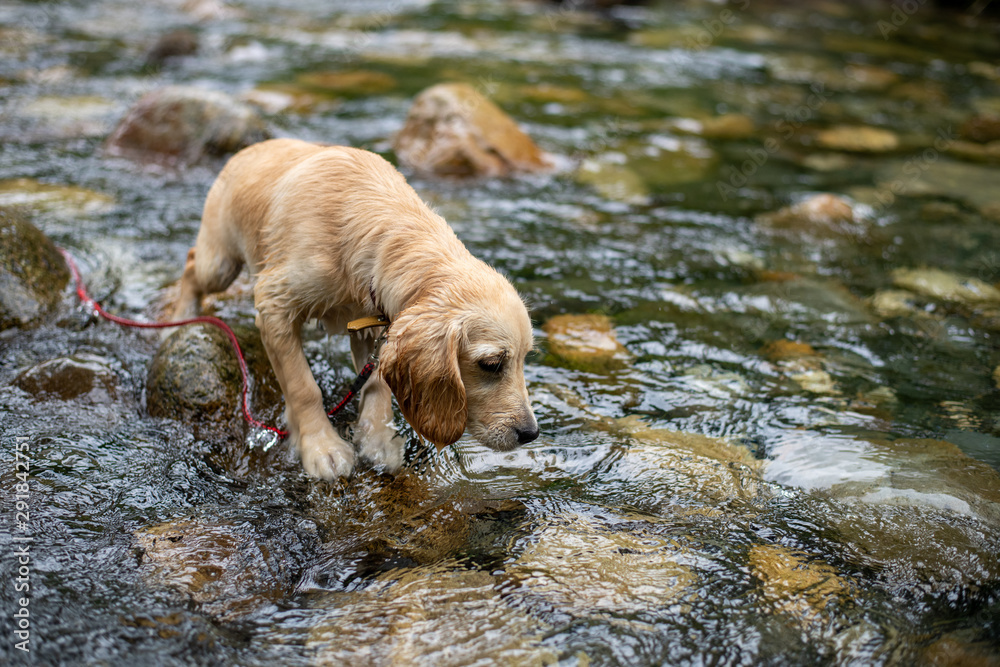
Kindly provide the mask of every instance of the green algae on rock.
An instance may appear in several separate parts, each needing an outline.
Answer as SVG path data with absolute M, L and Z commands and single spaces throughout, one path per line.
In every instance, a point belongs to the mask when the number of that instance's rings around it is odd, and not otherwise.
M 112 196 L 78 186 L 46 183 L 24 177 L 0 181 L 0 206 L 18 206 L 34 210 L 60 218 L 69 220 L 82 216 L 98 215 L 109 212 L 115 205 L 115 200 Z
M 64 289 L 70 277 L 69 270 L 55 245 L 18 210 L 0 207 L 0 331 L 15 327 L 27 327 L 37 324 L 47 315 L 53 312 L 60 303 Z

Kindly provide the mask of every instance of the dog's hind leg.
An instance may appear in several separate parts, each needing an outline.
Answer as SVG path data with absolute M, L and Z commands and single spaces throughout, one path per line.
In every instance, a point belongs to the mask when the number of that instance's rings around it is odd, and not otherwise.
M 211 191 L 202 218 L 202 223 L 195 246 L 189 250 L 180 283 L 179 295 L 171 314 L 171 319 L 179 319 L 192 317 L 200 314 L 202 298 L 207 294 L 224 291 L 238 275 L 243 266 L 243 260 L 231 237 L 234 232 L 231 222 L 223 219 L 221 206 Z

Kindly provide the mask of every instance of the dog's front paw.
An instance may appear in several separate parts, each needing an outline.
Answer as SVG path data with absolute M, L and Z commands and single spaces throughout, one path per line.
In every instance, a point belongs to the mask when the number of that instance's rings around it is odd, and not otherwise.
M 405 442 L 403 438 L 396 433 L 395 428 L 390 425 L 384 425 L 376 427 L 363 418 L 356 427 L 356 440 L 360 445 L 360 453 L 362 457 L 371 462 L 374 466 L 383 468 L 387 473 L 394 474 L 402 467 Z
M 298 442 L 299 451 L 303 467 L 306 473 L 313 477 L 326 480 L 332 480 L 338 477 L 349 477 L 353 471 L 355 459 L 353 447 L 331 431 L 300 436 Z

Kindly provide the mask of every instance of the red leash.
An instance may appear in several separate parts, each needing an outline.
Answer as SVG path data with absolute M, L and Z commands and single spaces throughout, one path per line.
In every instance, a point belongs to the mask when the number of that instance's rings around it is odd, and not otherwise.
M 62 248 L 58 248 L 66 261 L 76 285 L 76 292 L 83 304 L 91 309 L 104 319 L 126 327 L 147 329 L 158 329 L 182 326 L 198 323 L 210 324 L 223 330 L 237 355 L 242 379 L 241 404 L 244 419 L 251 425 L 274 433 L 283 438 L 287 436 L 289 432 L 264 423 L 253 417 L 250 411 L 247 399 L 248 387 L 248 372 L 246 362 L 237 338 L 230 326 L 220 319 L 212 316 L 199 316 L 181 320 L 155 323 L 141 322 L 121 317 L 108 312 L 88 294 L 77 266 L 69 252 Z M 326 413 L 330 417 L 345 407 L 360 390 L 373 372 L 376 365 L 375 360 L 370 360 L 363 368 L 343 399 Z

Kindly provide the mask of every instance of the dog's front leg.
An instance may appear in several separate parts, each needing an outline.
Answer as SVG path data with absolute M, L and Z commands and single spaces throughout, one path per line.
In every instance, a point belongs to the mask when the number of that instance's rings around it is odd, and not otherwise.
M 369 379 L 360 393 L 359 406 L 359 417 L 355 432 L 355 439 L 360 447 L 360 454 L 375 465 L 384 467 L 387 472 L 394 473 L 402 467 L 405 441 L 398 434 L 394 425 L 391 390 L 385 382 L 376 374 Z M 356 370 L 360 371 L 374 348 L 374 339 L 368 334 L 351 334 L 352 356 Z
M 311 476 L 323 479 L 333 479 L 339 476 L 347 477 L 352 473 L 355 459 L 353 447 L 336 434 L 324 410 L 321 392 L 312 374 L 302 349 L 300 334 L 301 323 L 280 310 L 258 307 L 257 324 L 268 355 L 284 395 L 291 442 L 298 449 L 305 471 Z

